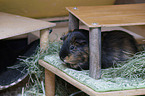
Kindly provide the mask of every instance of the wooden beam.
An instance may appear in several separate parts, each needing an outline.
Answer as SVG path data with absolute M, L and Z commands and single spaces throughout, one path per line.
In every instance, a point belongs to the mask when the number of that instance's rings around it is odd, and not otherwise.
M 100 27 L 98 28 L 90 28 L 89 37 L 89 46 L 90 52 L 89 50 L 90 56 L 89 61 L 90 67 L 89 65 L 90 69 L 89 68 L 90 72 L 89 74 L 90 76 L 91 77 L 95 79 L 99 79 L 101 75 L 101 28 Z
M 74 16 L 73 14 L 69 13 L 69 31 L 73 31 L 75 29 L 79 29 L 79 19 Z
M 48 96 L 55 96 L 55 74 L 50 71 L 46 69 L 45 70 L 45 95 Z
M 145 37 L 145 25 L 142 25 L 138 26 L 127 26 L 121 27 L 128 30 L 132 32 L 142 36 Z
M 45 90 L 46 96 L 55 96 L 55 74 L 50 71 L 46 69 L 45 70 Z M 48 40 L 49 34 L 49 29 L 43 29 L 45 30 L 40 30 L 40 46 L 42 50 L 46 50 L 47 47 L 48 49 L 49 40 L 48 42 L 49 38 Z

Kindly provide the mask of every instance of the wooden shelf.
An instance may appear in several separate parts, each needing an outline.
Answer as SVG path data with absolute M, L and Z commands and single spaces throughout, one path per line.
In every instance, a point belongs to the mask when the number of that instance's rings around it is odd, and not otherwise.
M 85 85 L 84 85 L 73 78 L 69 76 L 63 72 L 51 65 L 42 60 L 39 60 L 39 64 L 45 68 L 46 69 L 57 75 L 65 80 L 76 87 L 83 91 L 91 96 L 120 96 L 135 95 L 140 95 L 145 94 L 145 89 L 135 89 L 131 90 L 117 91 L 103 92 L 97 92 L 93 90 Z
M 50 23 L 45 21 L 39 20 L 34 19 L 20 16 L 18 15 L 14 15 L 6 13 L 0 12 L 0 23 L 1 21 L 0 26 L 0 39 L 3 39 L 19 35 L 25 34 L 31 32 L 40 30 L 52 27 L 56 26 L 55 25 L 54 23 Z
M 55 23 L 52 23 L 44 21 L 33 19 L 16 15 L 0 12 L 0 39 L 4 39 L 20 35 L 29 33 L 28 37 L 28 42 L 30 43 L 29 41 L 32 41 L 31 34 L 32 36 L 31 32 L 38 31 L 40 31 L 40 38 L 41 36 L 40 45 L 42 49 L 45 49 L 47 45 L 48 47 L 48 42 L 49 28 L 54 27 L 55 25 Z M 53 76 L 55 74 L 51 73 L 48 73 L 50 72 L 46 70 L 46 74 L 47 72 L 48 74 Z M 52 91 L 54 93 L 55 88 L 52 88 L 51 92 Z M 55 79 L 51 78 L 52 81 L 55 81 Z M 49 95 L 47 96 L 51 96 L 53 95 Z M 4 87 L 6 88 L 5 85 Z M 47 85 L 46 83 L 45 85 Z
M 71 31 L 74 29 L 78 29 L 79 27 L 79 20 L 89 27 L 89 37 L 90 51 L 89 49 L 90 55 L 90 76 L 93 78 L 98 79 L 101 75 L 101 50 L 101 27 L 105 27 L 122 26 L 142 25 L 145 25 L 145 3 L 143 4 L 136 4 L 120 5 L 116 5 L 96 6 L 85 6 L 71 7 L 67 7 L 67 9 L 69 12 L 69 31 Z M 83 91 L 92 96 L 109 96 L 136 95 L 140 95 L 145 94 L 145 89 L 141 89 L 127 90 L 121 91 L 101 92 L 96 92 L 88 87 L 82 84 L 75 80 L 56 68 L 50 65 L 42 60 L 40 60 L 39 63 L 41 65 L 45 68 L 46 68 L 45 73 L 46 71 L 45 78 L 46 92 L 47 92 L 46 96 L 54 96 L 55 92 L 54 93 L 55 80 L 53 80 L 55 74 L 59 76 L 65 80 Z M 41 43 L 39 44 L 42 44 L 41 48 L 44 49 L 47 47 L 42 43 L 48 39 L 44 34 L 41 38 Z M 47 74 L 51 75 L 50 76 L 49 78 Z
M 115 5 L 99 6 L 89 6 L 67 7 L 66 9 L 80 20 L 89 27 L 106 27 L 119 26 L 123 26 L 140 25 L 145 25 L 145 3 L 141 4 L 135 4 L 119 5 Z
M 69 7 L 65 8 L 69 11 L 69 31 L 71 31 L 74 29 L 78 29 L 79 27 L 79 21 L 83 22 L 85 25 L 89 27 L 89 45 L 90 43 L 89 50 L 90 54 L 89 59 L 90 69 L 90 76 L 95 79 L 100 78 L 101 74 L 100 75 L 101 71 L 101 27 L 107 27 L 124 26 L 143 25 L 144 27 L 145 23 L 145 3 L 141 3 L 143 4 L 134 4 L 118 5 L 114 5 L 96 6 L 79 6 Z M 142 33 L 144 32 L 140 32 L 138 33 Z

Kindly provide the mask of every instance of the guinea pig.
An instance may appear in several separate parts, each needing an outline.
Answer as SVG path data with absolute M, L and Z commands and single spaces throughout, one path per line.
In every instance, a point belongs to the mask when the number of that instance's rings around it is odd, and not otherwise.
M 133 36 L 123 31 L 117 30 L 112 30 L 114 31 L 110 31 L 102 32 L 101 35 L 101 67 L 104 68 L 112 67 L 115 63 L 116 62 L 124 61 L 130 58 L 135 53 L 138 51 L 137 47 L 137 43 Z M 70 32 L 62 37 L 63 43 L 60 50 L 59 54 L 60 58 L 68 67 L 78 70 L 88 70 L 89 68 L 89 32 L 88 30 L 80 29 L 75 29 L 74 31 Z

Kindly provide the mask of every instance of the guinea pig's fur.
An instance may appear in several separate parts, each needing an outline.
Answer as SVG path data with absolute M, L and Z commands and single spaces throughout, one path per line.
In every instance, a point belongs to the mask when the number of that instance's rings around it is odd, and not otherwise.
M 114 62 L 124 61 L 128 59 L 135 53 L 138 51 L 137 46 L 136 40 L 135 40 L 133 36 L 123 31 L 118 30 L 114 30 L 112 31 L 107 32 L 102 32 L 102 41 L 101 52 L 102 52 L 101 57 L 101 63 L 102 68 L 107 68 L 112 66 L 116 63 Z M 65 64 L 74 69 L 78 70 L 85 69 L 83 70 L 89 69 L 89 32 L 88 30 L 80 29 L 76 29 L 72 32 L 70 32 L 66 35 L 62 37 L 63 43 L 63 44 L 60 50 L 59 54 L 60 58 Z

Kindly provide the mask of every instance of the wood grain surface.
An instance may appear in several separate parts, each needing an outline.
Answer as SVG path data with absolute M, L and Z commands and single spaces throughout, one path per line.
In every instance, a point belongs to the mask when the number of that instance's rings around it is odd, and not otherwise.
M 129 90 L 117 91 L 103 92 L 97 92 L 95 91 L 83 84 L 74 79 L 63 72 L 51 65 L 42 60 L 39 60 L 39 64 L 45 68 L 47 69 L 45 70 L 48 70 L 54 73 L 71 84 L 83 91 L 91 96 L 122 96 L 137 95 L 144 95 L 145 93 L 145 88 L 141 89 L 135 89 Z
M 133 4 L 119 5 L 115 5 L 99 6 L 86 6 L 70 7 L 65 8 L 71 13 L 74 15 L 85 24 L 89 27 L 107 27 L 118 26 L 122 26 L 139 25 L 145 25 L 145 3 L 141 3 L 143 4 Z
M 0 13 L 0 39 L 3 39 L 11 37 L 20 35 L 35 31 L 48 28 L 50 27 L 54 27 L 55 25 L 54 23 L 50 23 L 45 21 L 38 20 L 25 17 L 20 16 L 18 15 L 14 15 L 1 12 Z

